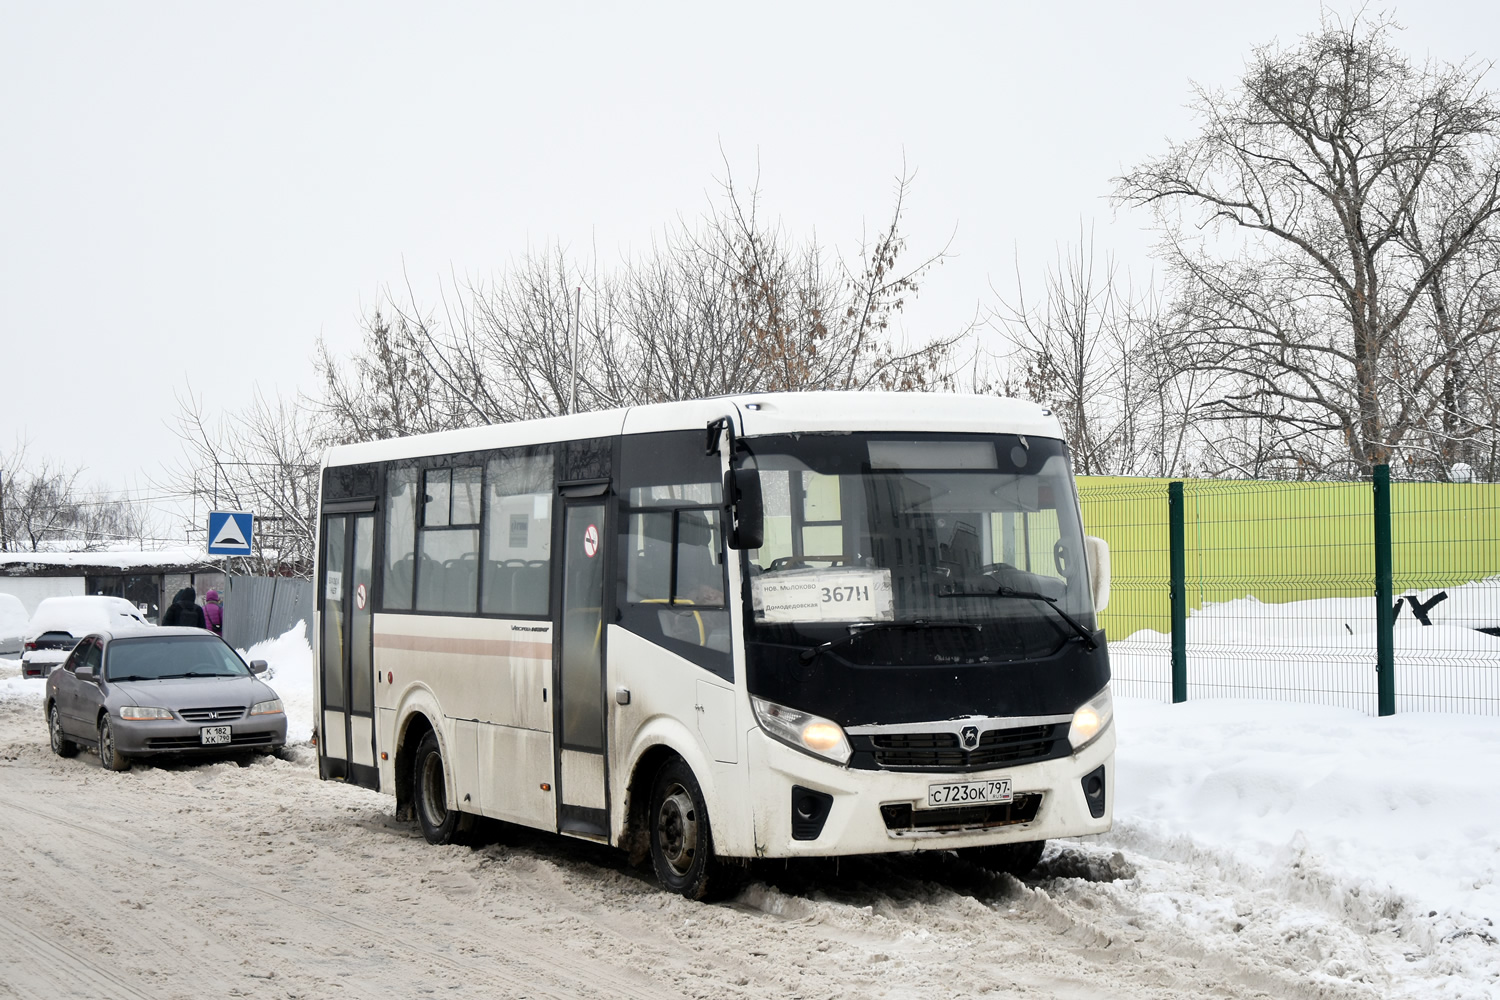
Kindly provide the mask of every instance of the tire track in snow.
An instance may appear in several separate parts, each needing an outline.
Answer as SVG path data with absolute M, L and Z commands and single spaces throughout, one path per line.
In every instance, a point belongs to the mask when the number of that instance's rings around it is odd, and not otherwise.
M 595 988 L 601 996 L 657 1000 L 659 992 L 642 992 L 634 980 L 591 962 L 580 962 L 577 954 L 571 955 L 566 975 L 562 977 L 557 963 L 508 950 L 503 961 L 518 962 L 528 967 L 523 974 L 512 974 L 480 950 L 494 943 L 464 934 L 465 942 L 476 957 L 474 961 L 461 962 L 431 949 L 422 949 L 407 941 L 392 940 L 388 929 L 384 929 L 283 892 L 237 879 L 221 868 L 206 866 L 182 855 L 170 854 L 140 842 L 121 844 L 117 840 L 114 847 L 157 859 L 171 865 L 190 869 L 200 875 L 250 894 L 255 894 L 369 935 L 387 947 L 399 949 L 421 959 L 440 965 L 468 980 L 495 978 L 511 997 L 547 997 L 556 1000 L 577 1000 L 580 986 Z M 82 833 L 100 843 L 109 842 L 116 834 L 11 800 L 10 808 Z M 561 978 L 569 980 L 548 986 L 542 983 Z

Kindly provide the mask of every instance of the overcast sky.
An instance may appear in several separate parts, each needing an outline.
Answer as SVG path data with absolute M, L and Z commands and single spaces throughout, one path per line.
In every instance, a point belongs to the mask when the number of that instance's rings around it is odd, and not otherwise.
M 1144 271 L 1145 219 L 1109 207 L 1110 177 L 1189 132 L 1189 82 L 1232 86 L 1254 44 L 1294 38 L 1317 27 L 1316 3 L 831 4 L 651 5 L 57 3 L 0 1 L 0 450 L 23 438 L 33 455 L 85 466 L 89 480 L 142 492 L 181 451 L 169 425 L 189 384 L 219 410 L 242 408 L 256 388 L 287 393 L 314 386 L 311 359 L 318 336 L 343 353 L 357 343 L 360 317 L 408 274 L 424 295 L 447 273 L 486 278 L 529 249 L 555 242 L 617 260 L 678 217 L 702 214 L 728 164 L 741 182 L 759 172 L 766 207 L 791 230 L 846 249 L 887 217 L 901 162 L 917 172 L 907 223 L 913 254 L 950 245 L 956 257 L 932 275 L 903 319 L 913 340 L 950 332 L 1014 287 L 1017 262 L 1030 274 L 1092 222 L 1098 245 Z M 1500 3 L 1474 0 L 1395 7 L 1405 48 L 1417 58 L 1500 57 Z

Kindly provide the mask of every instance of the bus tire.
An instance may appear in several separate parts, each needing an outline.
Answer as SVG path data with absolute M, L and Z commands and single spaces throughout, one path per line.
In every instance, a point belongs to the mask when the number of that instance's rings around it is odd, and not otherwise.
M 721 897 L 733 889 L 729 875 L 714 857 L 709 816 L 700 787 L 690 767 L 678 757 L 664 764 L 653 782 L 647 817 L 650 856 L 655 874 L 665 888 L 693 900 L 707 901 Z
M 959 854 L 967 860 L 996 872 L 1004 872 L 1019 878 L 1029 874 L 1040 861 L 1046 841 L 1037 841 L 996 845 L 959 850 Z
M 416 814 L 426 840 L 434 844 L 450 844 L 458 840 L 472 828 L 473 818 L 470 814 L 448 808 L 444 764 L 435 733 L 429 730 L 419 742 L 415 756 L 413 772 L 413 800 Z
M 60 714 L 55 703 L 49 707 L 48 718 L 49 741 L 52 751 L 59 757 L 70 758 L 76 756 L 79 751 L 78 745 L 65 737 L 60 720 Z
M 108 714 L 103 714 L 100 719 L 99 728 L 98 750 L 101 766 L 112 771 L 121 772 L 129 770 L 131 765 L 129 759 L 118 750 Z

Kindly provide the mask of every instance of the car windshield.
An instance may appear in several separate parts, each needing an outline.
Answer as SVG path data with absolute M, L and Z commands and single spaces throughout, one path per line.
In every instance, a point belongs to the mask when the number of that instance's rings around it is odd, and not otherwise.
M 198 677 L 247 676 L 250 672 L 242 660 L 217 637 L 183 635 L 179 636 L 158 636 L 115 640 L 108 645 L 105 668 L 106 679 L 118 681 L 133 679 L 142 680 Z
M 1010 435 L 962 436 L 807 434 L 749 439 L 750 464 L 760 470 L 765 516 L 764 545 L 745 554 L 751 601 L 751 639 L 765 642 L 818 644 L 850 634 L 850 624 L 871 623 L 867 638 L 839 642 L 839 655 L 863 662 L 948 662 L 944 649 L 969 660 L 1045 656 L 1079 633 L 1068 617 L 1092 629 L 1094 617 L 1085 568 L 1083 538 L 1068 459 L 1062 441 Z M 901 627 L 900 623 L 924 623 L 922 628 Z

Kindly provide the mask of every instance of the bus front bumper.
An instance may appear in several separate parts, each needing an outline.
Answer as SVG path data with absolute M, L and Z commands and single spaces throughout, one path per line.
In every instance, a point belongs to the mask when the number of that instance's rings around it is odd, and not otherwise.
M 803 753 L 754 730 L 748 737 L 749 770 L 754 810 L 754 853 L 761 857 L 833 856 L 925 850 L 946 850 L 1104 833 L 1111 828 L 1114 793 L 1114 729 L 1112 725 L 1092 744 L 1066 758 L 976 772 L 952 773 L 918 773 L 852 769 Z M 1009 777 L 1013 797 L 1011 803 L 971 805 L 954 808 L 928 808 L 929 785 L 980 782 Z M 1099 778 L 1102 782 L 1103 802 L 1099 802 Z

